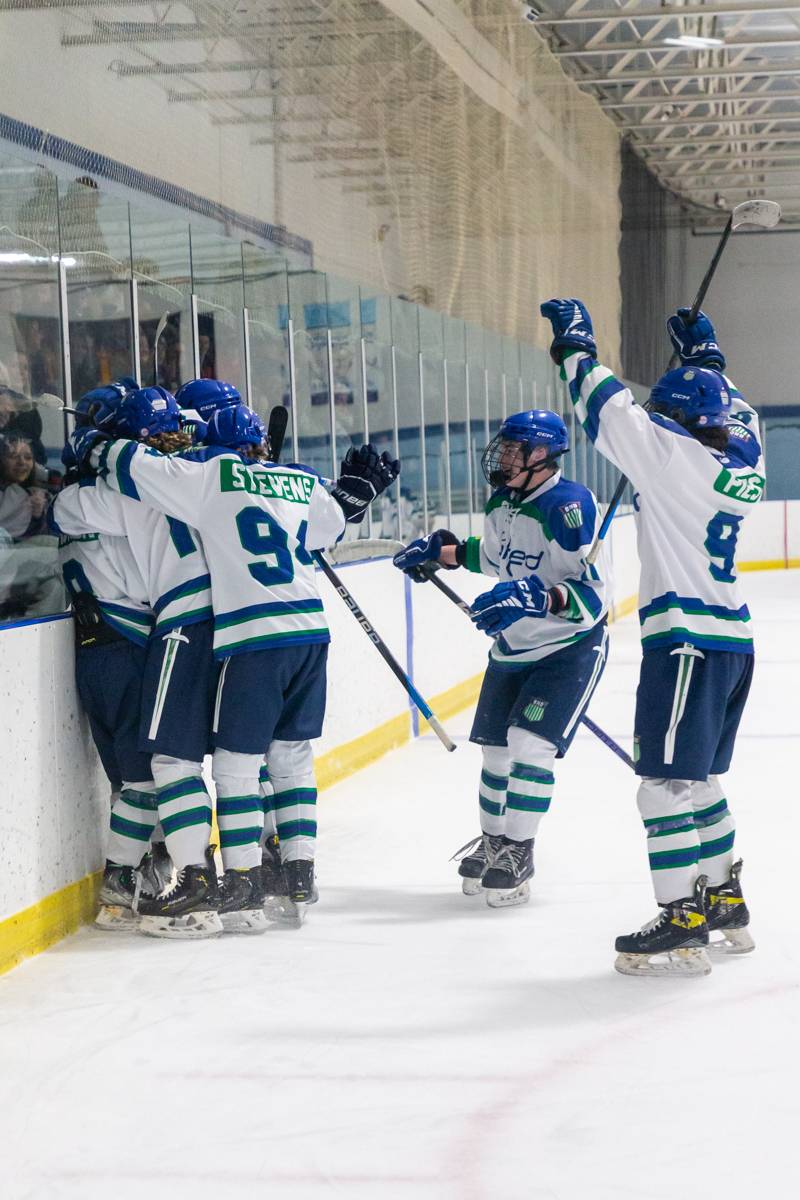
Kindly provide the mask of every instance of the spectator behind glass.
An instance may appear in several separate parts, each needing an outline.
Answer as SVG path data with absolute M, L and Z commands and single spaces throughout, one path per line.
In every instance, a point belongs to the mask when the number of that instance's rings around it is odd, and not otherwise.
M 18 434 L 11 434 L 0 438 L 0 526 L 10 538 L 16 541 L 46 532 L 46 516 L 48 504 L 48 491 L 56 491 L 61 478 L 36 462 L 31 441 Z
M 42 439 L 42 419 L 32 400 L 15 389 L 0 384 L 0 437 L 21 436 L 28 439 L 31 444 L 34 457 L 38 463 L 45 464 L 48 458 Z

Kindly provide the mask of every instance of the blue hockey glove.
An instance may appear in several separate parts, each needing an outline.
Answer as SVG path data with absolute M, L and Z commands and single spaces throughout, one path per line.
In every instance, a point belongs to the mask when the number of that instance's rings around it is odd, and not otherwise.
M 723 370 L 726 364 L 725 358 L 716 340 L 715 330 L 709 318 L 701 310 L 693 322 L 686 324 L 692 309 L 683 307 L 667 320 L 667 327 L 675 353 L 681 359 L 681 364 Z
M 112 440 L 108 434 L 104 433 L 93 426 L 83 426 L 74 430 L 69 438 L 69 445 L 72 449 L 77 467 L 82 470 L 92 470 L 90 459 L 92 451 L 101 443 Z
M 566 352 L 571 349 L 581 350 L 596 358 L 597 348 L 591 318 L 588 311 L 582 302 L 576 299 L 551 299 L 539 306 L 541 315 L 550 321 L 554 336 L 550 348 L 550 355 L 559 366 Z
M 429 578 L 434 564 L 450 569 L 457 569 L 438 562 L 443 545 L 459 545 L 460 541 L 453 533 L 445 529 L 438 529 L 426 537 L 415 539 L 403 549 L 395 554 L 393 562 L 396 567 L 408 575 L 414 582 L 424 582 Z
M 500 583 L 488 592 L 479 595 L 472 604 L 472 621 L 490 636 L 495 636 L 512 624 L 525 617 L 543 618 L 549 610 L 549 599 L 547 591 L 535 574 L 520 580 Z
M 351 447 L 342 462 L 340 475 L 330 492 L 343 509 L 347 521 L 354 523 L 360 522 L 369 504 L 394 482 L 400 471 L 400 460 L 392 460 L 386 450 L 380 456 L 371 444 L 359 448 Z

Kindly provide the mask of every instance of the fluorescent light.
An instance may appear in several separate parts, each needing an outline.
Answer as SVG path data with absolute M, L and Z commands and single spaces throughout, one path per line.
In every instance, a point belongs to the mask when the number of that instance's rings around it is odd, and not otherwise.
M 675 38 L 664 38 L 662 44 L 694 49 L 708 49 L 720 47 L 725 44 L 723 39 L 712 37 L 696 36 L 683 34 Z

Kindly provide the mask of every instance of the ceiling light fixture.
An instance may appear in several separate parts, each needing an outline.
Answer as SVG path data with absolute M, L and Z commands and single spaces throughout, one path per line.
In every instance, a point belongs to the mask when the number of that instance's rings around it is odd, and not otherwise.
M 724 40 L 719 38 L 683 34 L 678 37 L 672 38 L 673 37 L 663 38 L 663 44 L 668 45 L 694 49 L 708 49 L 715 48 L 725 45 Z

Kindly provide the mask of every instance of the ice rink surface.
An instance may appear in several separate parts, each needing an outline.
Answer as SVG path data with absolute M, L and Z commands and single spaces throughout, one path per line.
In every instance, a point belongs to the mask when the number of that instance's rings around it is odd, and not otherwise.
M 757 951 L 722 963 L 705 979 L 629 979 L 613 972 L 613 939 L 654 916 L 642 831 L 629 770 L 589 733 L 581 733 L 557 775 L 556 794 L 536 847 L 537 875 L 528 907 L 496 911 L 461 895 L 450 855 L 477 830 L 478 749 L 467 743 L 470 713 L 448 723 L 460 747 L 450 756 L 430 736 L 395 752 L 321 796 L 318 876 L 322 895 L 303 929 L 188 944 L 85 930 L 0 979 L 0 1195 L 5 1200 L 84 1200 L 282 1198 L 293 1200 L 669 1200 L 703 1196 L 779 1200 L 799 1195 L 797 1136 L 800 1107 L 800 938 L 798 934 L 798 696 L 800 692 L 800 571 L 746 576 L 760 659 L 729 782 Z M 639 645 L 635 617 L 612 626 L 612 656 L 590 714 L 629 749 Z

